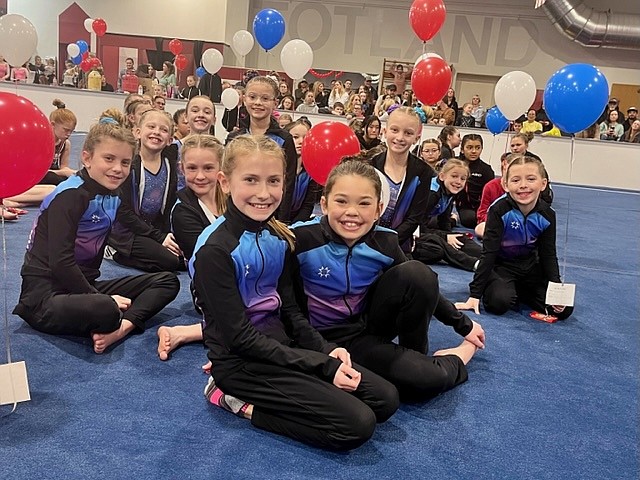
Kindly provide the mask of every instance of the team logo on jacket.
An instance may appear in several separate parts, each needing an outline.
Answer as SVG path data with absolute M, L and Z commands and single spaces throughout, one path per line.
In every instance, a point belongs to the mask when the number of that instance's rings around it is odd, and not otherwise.
M 94 223 L 100 223 L 101 219 L 99 215 L 95 214 L 94 213 L 91 217 L 91 222 Z
M 250 272 L 250 264 L 246 264 L 244 267 L 244 275 L 246 278 L 249 274 Z
M 511 224 L 511 228 L 515 230 L 519 230 L 521 226 L 520 222 L 518 221 L 512 221 Z
M 327 278 L 330 276 L 330 272 L 331 272 L 330 268 L 325 266 L 323 266 L 318 269 L 318 276 L 322 278 Z

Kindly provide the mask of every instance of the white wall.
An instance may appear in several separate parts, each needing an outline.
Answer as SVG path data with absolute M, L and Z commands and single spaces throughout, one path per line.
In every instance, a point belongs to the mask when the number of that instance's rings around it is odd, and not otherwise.
M 108 32 L 116 33 L 200 40 L 215 42 L 224 42 L 226 34 L 227 0 L 74 0 L 91 18 L 104 18 L 108 27 Z M 39 38 L 38 53 L 42 56 L 57 56 L 58 32 L 58 15 L 68 8 L 73 2 L 69 0 L 8 0 L 8 13 L 22 14 L 34 24 Z
M 445 4 L 447 9 L 446 21 L 439 34 L 427 44 L 427 51 L 437 52 L 454 65 L 457 72 L 500 76 L 514 70 L 524 70 L 532 75 L 539 89 L 543 89 L 550 75 L 567 63 L 583 62 L 599 66 L 611 83 L 640 84 L 640 57 L 636 52 L 611 49 L 596 49 L 583 47 L 560 34 L 542 11 L 533 9 L 534 0 L 511 0 L 507 2 L 496 2 L 492 0 L 458 1 L 446 0 Z M 384 58 L 413 61 L 422 53 L 422 42 L 416 37 L 409 24 L 408 13 L 411 1 L 382 2 L 378 1 L 343 0 L 339 2 L 313 0 L 299 1 L 253 0 L 250 13 L 251 18 L 263 8 L 270 7 L 280 10 L 288 24 L 284 41 L 271 52 L 275 58 L 255 49 L 250 59 L 261 68 L 270 68 L 278 60 L 281 46 L 292 38 L 302 38 L 314 48 L 314 67 L 319 68 L 376 73 L 380 72 Z M 615 2 L 607 6 L 614 10 L 618 7 Z
M 624 189 L 640 191 L 640 147 L 636 144 L 629 144 L 588 140 L 575 140 L 573 164 L 571 160 L 571 140 L 566 138 L 535 137 L 529 148 L 543 159 L 553 182 Z M 18 94 L 32 100 L 47 116 L 53 108 L 51 101 L 55 98 L 59 98 L 65 102 L 67 107 L 75 113 L 79 120 L 77 131 L 87 131 L 103 111 L 110 107 L 122 108 L 125 95 L 99 92 L 92 92 L 61 87 L 48 87 L 32 85 L 20 85 L 17 89 L 14 84 L 3 82 L 0 86 L 0 91 Z M 461 129 L 461 134 L 470 133 L 478 133 L 483 136 L 484 144 L 483 160 L 490 161 L 496 173 L 500 171 L 499 157 L 507 148 L 508 134 L 493 136 L 486 130 L 475 129 L 471 130 Z M 224 109 L 221 105 L 216 105 L 217 117 L 216 134 L 223 141 L 226 136 L 226 132 L 220 123 Z M 440 128 L 432 126 L 424 126 L 421 138 L 437 137 Z M 175 100 L 168 100 L 166 109 L 171 113 L 185 106 L 185 101 Z M 313 124 L 339 118 L 334 116 L 306 114 Z M 294 118 L 299 115 L 294 113 Z

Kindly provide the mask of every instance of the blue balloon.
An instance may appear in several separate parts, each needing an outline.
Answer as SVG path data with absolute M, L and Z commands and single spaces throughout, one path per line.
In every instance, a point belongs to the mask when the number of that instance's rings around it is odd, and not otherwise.
M 86 41 L 82 40 L 79 40 L 75 42 L 78 46 L 80 50 L 80 56 L 89 50 L 89 47 Z
M 273 9 L 264 9 L 255 16 L 253 23 L 253 29 L 257 42 L 267 51 L 276 46 L 283 38 L 285 31 L 285 22 L 281 13 Z
M 497 106 L 494 106 L 489 109 L 486 114 L 485 121 L 486 127 L 491 133 L 495 135 L 501 133 L 507 129 L 509 125 L 509 120 L 505 118 L 501 111 L 499 110 Z
M 544 108 L 551 122 L 562 131 L 569 133 L 576 133 L 584 130 L 595 123 L 603 112 L 608 102 L 609 88 L 607 80 L 600 70 L 590 64 L 569 64 L 554 73 L 547 82 L 543 96 Z
M 203 67 L 201 66 L 197 68 L 195 72 L 198 77 L 202 77 L 206 73 L 206 69 Z
M 75 57 L 72 57 L 71 60 L 74 64 L 75 65 L 79 65 L 82 61 L 82 56 L 81 54 Z

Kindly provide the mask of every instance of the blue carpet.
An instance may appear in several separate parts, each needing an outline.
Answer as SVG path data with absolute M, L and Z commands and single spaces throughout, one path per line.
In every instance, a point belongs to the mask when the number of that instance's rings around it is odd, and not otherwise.
M 559 217 L 558 252 L 562 258 L 566 223 L 569 217 L 566 281 L 578 283 L 575 315 L 564 323 L 548 324 L 529 319 L 528 310 L 497 317 L 482 313 L 478 318 L 487 332 L 487 349 L 476 356 L 469 366 L 469 382 L 425 404 L 405 405 L 386 424 L 379 426 L 371 442 L 346 455 L 317 450 L 251 427 L 250 423 L 207 404 L 201 393 L 207 378 L 199 371 L 206 358 L 202 345 L 192 344 L 175 351 L 168 362 L 159 361 L 156 354 L 158 324 L 189 324 L 198 320 L 191 306 L 187 275 L 181 274 L 182 289 L 178 298 L 157 317 L 146 333 L 134 336 L 100 356 L 93 354 L 90 339 L 62 338 L 37 333 L 15 316 L 9 317 L 14 359 L 27 361 L 32 401 L 20 404 L 14 414 L 8 416 L 9 406 L 0 407 L 0 466 L 1 479 L 124 478 L 352 479 L 371 478 L 515 479 L 638 479 L 638 362 L 640 195 L 556 186 L 555 207 Z M 36 213 L 32 210 L 27 216 L 5 227 L 9 252 L 7 290 L 11 310 L 19 293 L 19 270 L 30 224 Z M 471 274 L 437 265 L 443 292 L 453 301 L 466 300 Z M 452 330 L 434 321 L 431 330 L 431 349 L 456 345 L 460 339 Z M 108 278 L 125 273 L 125 269 L 105 261 L 102 276 Z

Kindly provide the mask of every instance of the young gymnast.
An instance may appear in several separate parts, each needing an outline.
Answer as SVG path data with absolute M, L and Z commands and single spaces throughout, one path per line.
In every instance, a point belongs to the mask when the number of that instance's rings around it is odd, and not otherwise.
M 412 237 L 414 232 L 423 221 L 425 217 L 430 184 L 433 170 L 417 157 L 410 152 L 411 147 L 420 138 L 421 126 L 420 118 L 411 107 L 399 107 L 392 112 L 387 120 L 386 137 L 387 151 L 375 156 L 371 161 L 372 165 L 384 174 L 390 187 L 390 199 L 384 212 L 380 218 L 380 225 L 395 230 L 398 234 L 399 242 L 405 252 L 410 252 L 412 248 Z
M 194 96 L 188 101 L 186 109 L 187 121 L 188 122 L 191 134 L 212 134 L 212 128 L 215 124 L 216 118 L 215 106 L 209 97 L 202 95 Z
M 293 236 L 285 225 L 275 220 L 274 215 L 282 199 L 285 170 L 284 155 L 279 145 L 265 136 L 239 136 L 227 146 L 219 179 L 221 187 L 230 195 L 226 212 L 201 234 L 189 264 L 198 303 L 202 308 L 205 322 L 204 339 L 212 365 L 210 381 L 204 393 L 211 402 L 251 420 L 254 426 L 323 448 L 347 450 L 360 446 L 370 438 L 377 422 L 386 421 L 398 408 L 398 392 L 391 384 L 351 362 L 347 351 L 325 341 L 300 312 L 295 302 L 290 271 Z M 235 409 L 230 395 L 247 401 Z
M 184 270 L 185 266 L 181 251 L 170 231 L 169 219 L 172 206 L 175 204 L 177 191 L 177 160 L 174 149 L 166 149 L 173 137 L 173 122 L 167 114 L 154 110 L 150 110 L 142 114 L 134 133 L 139 142 L 139 153 L 134 158 L 130 174 L 123 186 L 122 193 L 123 202 L 129 206 L 143 221 L 163 235 L 163 240 L 159 243 L 146 236 L 136 235 L 120 225 L 115 226 L 109 238 L 109 246 L 114 249 L 113 260 L 122 265 L 150 272 Z
M 29 238 L 22 271 L 22 287 L 19 302 L 13 311 L 36 329 L 49 334 L 91 336 L 95 353 L 100 353 L 135 330 L 144 331 L 145 322 L 160 311 L 178 295 L 179 281 L 171 272 L 148 274 L 98 281 L 103 253 L 112 223 L 119 221 L 138 235 L 155 235 L 154 231 L 122 204 L 117 191 L 129 174 L 136 141 L 130 131 L 115 123 L 102 122 L 91 128 L 86 138 L 82 154 L 83 169 L 59 185 L 43 202 Z
M 224 212 L 226 205 L 226 196 L 219 187 L 217 178 L 224 149 L 221 143 L 213 136 L 206 134 L 193 134 L 184 138 L 182 144 L 182 159 L 180 167 L 184 174 L 186 186 L 177 193 L 177 201 L 171 212 L 171 230 L 174 234 L 176 242 L 182 251 L 186 262 L 191 258 L 198 238 L 202 231 Z M 202 323 L 189 325 L 161 326 L 158 330 L 158 355 L 161 360 L 167 360 L 170 352 L 183 344 L 202 340 Z
M 297 162 L 296 148 L 293 139 L 290 134 L 282 129 L 272 114 L 276 106 L 276 99 L 279 92 L 277 83 L 268 77 L 255 76 L 247 84 L 244 99 L 249 118 L 241 122 L 238 130 L 230 133 L 227 137 L 227 143 L 236 137 L 243 134 L 266 135 L 280 145 L 284 152 L 286 163 L 285 187 L 284 196 L 277 214 L 277 219 L 288 223 L 291 218 L 291 213 L 296 180 Z
M 484 332 L 481 326 L 456 310 L 453 304 L 439 294 L 437 275 L 427 266 L 417 261 L 408 261 L 399 246 L 396 232 L 376 225 L 381 213 L 381 182 L 374 168 L 359 160 L 347 160 L 335 167 L 329 175 L 321 201 L 324 216 L 292 226 L 296 239 L 296 254 L 299 266 L 297 297 L 313 326 L 328 340 L 347 348 L 354 360 L 395 384 L 404 400 L 426 400 L 467 381 L 466 365 L 478 349 L 484 347 Z M 428 357 L 428 329 L 432 314 L 466 338 L 458 347 L 437 352 Z M 397 336 L 398 344 L 392 342 Z
M 441 145 L 439 140 L 434 138 L 428 138 L 422 142 L 420 149 L 420 158 L 435 171 L 439 171 L 440 165 Z
M 516 133 L 511 137 L 510 148 L 511 153 L 529 156 L 542 161 L 540 157 L 534 153 L 528 150 L 530 141 L 534 137 L 533 133 Z M 544 174 L 547 184 L 540 197 L 551 206 L 553 199 L 553 194 L 548 173 L 543 163 Z
M 305 221 L 310 219 L 315 205 L 319 200 L 321 192 L 321 186 L 310 177 L 304 168 L 302 161 L 302 144 L 306 135 L 311 127 L 310 122 L 305 119 L 300 119 L 287 125 L 284 129 L 292 135 L 296 149 L 297 159 L 297 172 L 291 212 L 292 222 Z
M 474 228 L 477 224 L 477 210 L 480 204 L 483 187 L 491 180 L 495 178 L 495 174 L 490 165 L 481 160 L 481 156 L 483 148 L 483 140 L 481 136 L 477 134 L 467 134 L 462 138 L 460 159 L 464 160 L 469 167 L 470 173 L 465 189 L 456 197 L 456 207 L 461 225 L 467 228 Z
M 464 189 L 469 175 L 469 169 L 463 161 L 456 159 L 449 159 L 442 167 L 437 176 L 432 178 L 429 199 L 427 205 L 427 217 L 421 229 L 421 236 L 416 240 L 412 258 L 427 264 L 433 264 L 443 260 L 452 266 L 469 271 L 473 271 L 480 256 L 481 250 L 480 245 L 463 233 L 452 233 L 451 228 L 451 215 L 455 196 Z
M 50 169 L 45 176 L 39 183 L 45 185 L 57 185 L 75 173 L 75 171 L 69 167 L 69 161 L 71 146 L 69 138 L 75 129 L 77 124 L 77 119 L 74 113 L 66 108 L 65 104 L 60 99 L 55 99 L 52 104 L 57 107 L 49 116 L 55 137 L 54 156 Z
M 479 314 L 479 303 L 482 298 L 486 311 L 501 315 L 521 302 L 541 313 L 556 315 L 559 319 L 566 319 L 572 313 L 573 307 L 545 305 L 545 299 L 548 282 L 561 282 L 556 253 L 556 222 L 555 213 L 539 196 L 547 183 L 541 162 L 531 157 L 516 155 L 507 166 L 502 182 L 507 194 L 496 201 L 488 211 L 482 254 L 478 267 L 470 286 L 470 297 L 466 302 L 455 304 L 458 309 L 472 309 Z
M 454 150 L 456 148 L 460 145 L 460 134 L 457 128 L 453 126 L 446 126 L 442 128 L 442 129 L 438 137 L 441 143 L 441 148 L 440 159 L 445 161 L 449 159 L 455 157 Z

